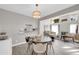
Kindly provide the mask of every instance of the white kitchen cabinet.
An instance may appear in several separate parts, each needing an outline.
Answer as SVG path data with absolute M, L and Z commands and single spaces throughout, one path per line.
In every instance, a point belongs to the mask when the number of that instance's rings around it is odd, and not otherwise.
M 10 38 L 5 40 L 0 40 L 0 55 L 12 55 L 12 40 Z

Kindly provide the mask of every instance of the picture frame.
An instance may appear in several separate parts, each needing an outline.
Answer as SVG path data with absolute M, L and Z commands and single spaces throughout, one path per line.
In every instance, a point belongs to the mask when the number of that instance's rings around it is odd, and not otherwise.
M 55 19 L 54 18 L 54 23 L 59 23 L 59 18 Z
M 68 20 L 69 19 L 64 18 L 66 19 L 62 19 L 61 22 L 64 22 Z
M 73 22 L 77 21 L 77 17 L 78 19 L 77 15 L 73 16 L 70 16 L 70 21 L 72 22 L 73 20 Z

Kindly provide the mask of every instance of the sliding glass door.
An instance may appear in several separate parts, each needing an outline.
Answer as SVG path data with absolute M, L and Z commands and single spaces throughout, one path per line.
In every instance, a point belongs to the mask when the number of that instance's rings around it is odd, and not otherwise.
M 77 24 L 70 24 L 70 33 L 76 34 L 77 26 Z
M 58 24 L 54 24 L 52 25 L 51 26 L 51 31 L 56 33 L 57 36 L 59 32 L 59 25 Z

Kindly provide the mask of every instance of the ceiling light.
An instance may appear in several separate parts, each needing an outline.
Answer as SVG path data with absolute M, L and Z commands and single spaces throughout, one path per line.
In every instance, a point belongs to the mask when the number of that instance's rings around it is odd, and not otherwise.
M 40 18 L 41 14 L 41 13 L 38 7 L 38 4 L 36 4 L 36 8 L 33 12 L 32 14 L 33 18 L 38 19 Z

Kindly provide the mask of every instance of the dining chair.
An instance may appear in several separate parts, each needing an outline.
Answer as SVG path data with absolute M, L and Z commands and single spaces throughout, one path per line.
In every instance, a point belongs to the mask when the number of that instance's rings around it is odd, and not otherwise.
M 54 40 L 55 38 L 54 37 L 50 38 L 52 37 L 48 37 L 52 40 L 47 42 L 48 48 L 49 50 L 49 48 L 52 49 L 53 53 L 54 55 L 55 53 L 54 49 L 53 45 L 54 47 L 53 43 L 54 45 Z
M 30 40 L 31 38 L 30 37 L 26 37 L 25 39 L 28 44 L 27 50 L 27 54 L 29 52 L 30 48 L 30 47 L 32 43 Z
M 51 42 L 48 42 L 48 46 L 49 46 L 51 50 L 51 47 L 54 55 L 55 53 L 53 45 L 53 41 L 49 41 Z
M 79 34 L 76 34 L 75 37 L 75 41 L 79 43 Z
M 41 54 L 47 55 L 47 43 L 33 43 L 33 53 L 32 51 L 33 56 L 35 53 L 36 55 Z

